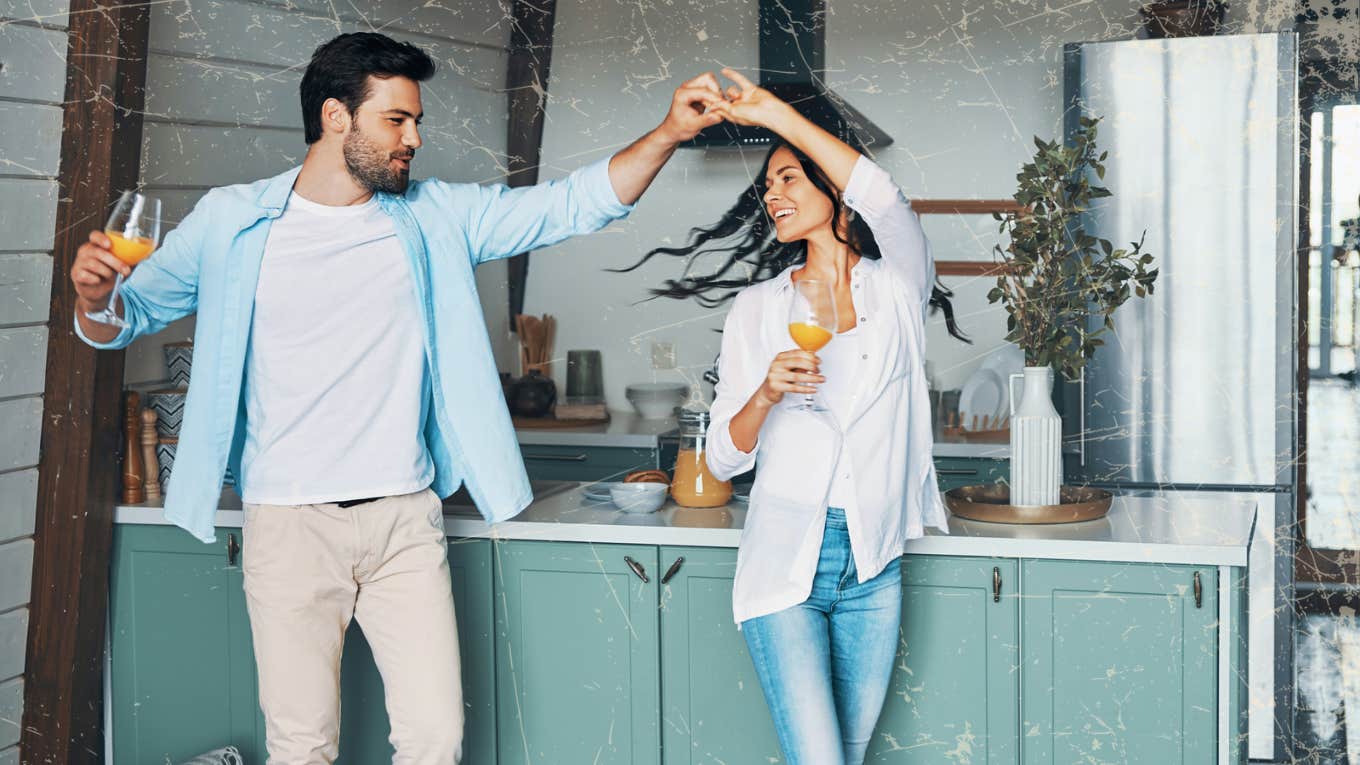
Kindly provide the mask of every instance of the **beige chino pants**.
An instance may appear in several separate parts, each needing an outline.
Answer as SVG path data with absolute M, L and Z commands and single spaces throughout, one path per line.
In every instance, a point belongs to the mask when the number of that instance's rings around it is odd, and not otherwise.
M 345 508 L 332 504 L 291 506 L 245 505 L 243 564 L 245 591 L 257 665 L 260 703 L 266 722 L 267 765 L 328 765 L 337 758 L 340 715 L 340 669 L 343 638 L 352 617 L 358 620 L 383 680 L 395 762 L 404 765 L 451 765 L 460 759 L 464 718 L 459 653 L 441 502 L 434 492 L 427 490 Z

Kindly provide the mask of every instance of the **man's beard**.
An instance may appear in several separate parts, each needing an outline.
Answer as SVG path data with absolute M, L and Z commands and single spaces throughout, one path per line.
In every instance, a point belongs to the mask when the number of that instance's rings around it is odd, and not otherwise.
M 371 191 L 380 191 L 396 194 L 404 194 L 409 184 L 409 171 L 404 169 L 394 170 L 390 163 L 393 158 L 409 159 L 415 155 L 413 151 L 394 154 L 381 150 L 366 138 L 356 127 L 345 139 L 343 146 L 343 154 L 348 171 L 355 180 Z

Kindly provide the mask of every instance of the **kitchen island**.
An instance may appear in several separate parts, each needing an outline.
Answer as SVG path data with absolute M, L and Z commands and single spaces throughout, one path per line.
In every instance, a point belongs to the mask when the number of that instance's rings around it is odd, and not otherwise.
M 903 633 L 893 681 L 867 762 L 972 762 L 976 763 L 1102 761 L 1178 763 L 1245 763 L 1245 571 L 1257 508 L 1232 495 L 1118 497 L 1107 518 L 1075 524 L 1031 527 L 950 519 L 950 535 L 932 531 L 904 549 Z M 467 708 L 467 763 L 620 763 L 763 762 L 779 756 L 764 700 L 731 613 L 730 590 L 745 504 L 702 510 L 666 506 L 655 514 L 629 515 L 586 496 L 586 486 L 538 483 L 535 503 L 513 521 L 488 526 L 466 504 L 446 504 L 445 526 L 458 613 Z M 143 505 L 117 508 L 111 625 L 114 762 L 160 761 L 231 742 L 261 754 L 264 728 L 254 705 L 254 671 L 240 586 L 241 511 L 230 494 L 218 514 L 219 545 L 206 546 L 161 521 L 158 507 Z M 342 762 L 369 763 L 389 758 L 380 680 L 359 630 L 351 628 L 343 666 Z M 174 660 L 175 645 L 196 645 L 197 666 Z

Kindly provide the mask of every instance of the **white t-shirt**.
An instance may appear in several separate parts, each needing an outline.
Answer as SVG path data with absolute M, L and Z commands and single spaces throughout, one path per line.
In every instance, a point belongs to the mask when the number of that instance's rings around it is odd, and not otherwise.
M 819 388 L 818 398 L 830 411 L 843 432 L 850 419 L 862 370 L 859 326 L 835 335 L 832 341 L 817 352 L 820 362 L 820 373 L 826 378 Z M 832 479 L 826 503 L 827 507 L 852 508 L 856 506 L 853 496 L 855 485 L 853 481 L 850 449 L 842 447 Z
M 247 426 L 239 485 L 245 502 L 257 504 L 314 504 L 410 493 L 428 487 L 435 471 L 422 436 L 429 398 L 425 370 L 423 321 L 409 264 L 390 218 L 372 197 L 364 204 L 338 207 L 314 203 L 293 192 L 282 215 L 271 225 L 256 293 L 245 379 Z

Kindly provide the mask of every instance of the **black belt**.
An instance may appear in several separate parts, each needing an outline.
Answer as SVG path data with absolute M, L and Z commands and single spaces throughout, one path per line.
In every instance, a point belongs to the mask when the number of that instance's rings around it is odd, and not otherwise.
M 359 499 L 337 502 L 335 504 L 341 508 L 347 508 L 358 505 L 373 502 L 384 498 L 382 497 L 373 497 L 369 498 Z

